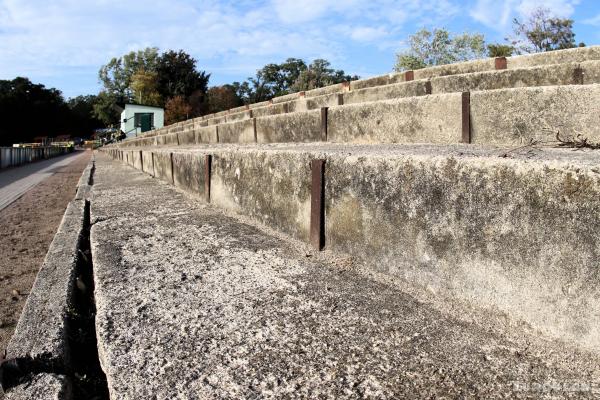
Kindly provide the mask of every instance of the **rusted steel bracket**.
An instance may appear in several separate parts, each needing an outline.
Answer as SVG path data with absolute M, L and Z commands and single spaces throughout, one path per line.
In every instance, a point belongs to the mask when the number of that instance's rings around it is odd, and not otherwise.
M 324 246 L 325 242 L 324 209 L 324 183 L 325 159 L 315 159 L 311 161 L 311 173 L 312 177 L 311 184 L 311 209 L 310 232 L 310 242 L 317 250 L 321 250 Z
M 204 181 L 205 199 L 207 203 L 210 203 L 211 180 L 212 159 L 212 155 L 208 154 L 205 156 L 204 165 L 205 163 L 204 170 Z
M 326 142 L 327 140 L 327 123 L 328 111 L 328 107 L 322 107 L 321 110 L 321 141 Z
M 404 72 L 404 81 L 410 81 L 414 80 L 414 71 L 410 70 Z
M 471 143 L 472 138 L 471 137 L 470 111 L 470 92 L 462 92 L 462 132 L 461 143 Z
M 142 173 L 144 171 L 143 154 L 142 150 L 140 150 L 139 153 L 140 157 L 141 169 Z
M 498 70 L 503 70 L 507 69 L 507 61 L 506 57 L 496 57 L 495 60 L 495 69 Z
M 173 186 L 174 184 L 174 167 L 173 154 L 171 151 L 170 155 L 171 173 L 172 181 Z

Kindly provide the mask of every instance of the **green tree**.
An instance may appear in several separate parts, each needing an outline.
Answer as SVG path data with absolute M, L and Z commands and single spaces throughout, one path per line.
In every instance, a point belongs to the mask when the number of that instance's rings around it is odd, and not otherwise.
M 94 116 L 94 105 L 98 102 L 98 97 L 94 95 L 81 95 L 68 100 L 67 104 L 70 110 L 70 116 L 69 123 L 71 132 L 78 132 L 76 136 L 83 137 L 89 137 L 93 132 L 96 129 L 104 127 L 104 123 Z
M 518 54 L 543 52 L 576 47 L 575 34 L 573 31 L 573 20 L 559 18 L 552 16 L 550 10 L 546 8 L 541 7 L 532 11 L 527 17 L 524 22 L 516 18 L 513 21 L 514 37 L 510 39 Z M 586 46 L 580 42 L 579 46 Z
M 158 74 L 158 92 L 166 99 L 178 96 L 189 97 L 193 93 L 199 90 L 206 93 L 210 75 L 203 71 L 198 71 L 196 67 L 196 60 L 191 56 L 182 50 L 176 51 L 171 50 L 164 53 L 159 57 L 156 71 Z
M 155 72 L 151 72 L 143 70 L 140 70 L 132 76 L 131 83 L 131 88 L 133 92 L 134 100 L 139 104 L 154 106 L 160 106 L 162 103 L 162 99 L 160 94 L 158 91 L 158 74 Z
M 112 94 L 118 101 L 125 102 L 130 101 L 132 97 L 131 81 L 134 74 L 141 70 L 152 72 L 156 72 L 159 56 L 157 47 L 150 47 L 137 51 L 133 51 L 121 57 L 111 59 L 108 64 L 102 66 L 99 71 L 99 80 L 103 85 L 105 91 Z
M 330 62 L 324 59 L 315 59 L 308 67 L 300 73 L 293 85 L 293 91 L 300 91 L 309 90 L 339 83 L 359 79 L 356 75 L 352 76 L 348 75 L 342 70 L 336 70 L 329 67 L 331 66 Z
M 120 121 L 120 112 L 117 104 L 118 100 L 116 95 L 106 90 L 101 90 L 97 96 L 96 101 L 93 106 L 93 116 L 103 123 L 106 127 L 114 127 L 119 125 Z
M 422 29 L 409 37 L 409 48 L 405 51 L 397 54 L 397 61 L 395 67 L 395 71 L 401 71 L 418 69 L 430 66 L 449 64 L 484 57 L 485 55 L 485 44 L 484 35 L 477 33 L 472 34 L 468 33 L 454 35 L 445 29 L 434 29 L 432 32 L 426 29 Z
M 488 44 L 487 48 L 488 50 L 488 56 L 491 57 L 508 57 L 512 56 L 512 55 L 515 50 L 513 46 L 502 44 Z

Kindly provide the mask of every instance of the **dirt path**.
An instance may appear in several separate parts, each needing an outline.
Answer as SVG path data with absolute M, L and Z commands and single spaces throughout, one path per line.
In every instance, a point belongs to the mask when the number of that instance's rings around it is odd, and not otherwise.
M 62 166 L 53 170 L 54 174 L 48 177 L 29 190 L 21 197 L 0 212 L 0 350 L 3 354 L 12 334 L 30 290 L 50 244 L 59 225 L 67 205 L 74 197 L 77 184 L 83 170 L 89 161 L 92 151 L 86 151 L 74 159 L 70 164 Z

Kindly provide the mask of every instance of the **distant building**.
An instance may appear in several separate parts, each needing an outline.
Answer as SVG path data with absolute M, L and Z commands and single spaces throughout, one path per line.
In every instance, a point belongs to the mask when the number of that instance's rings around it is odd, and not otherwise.
M 164 125 L 164 109 L 159 107 L 131 104 L 125 104 L 124 108 L 121 114 L 121 130 L 125 133 L 128 138 L 137 136 L 139 134 L 154 129 L 162 128 Z

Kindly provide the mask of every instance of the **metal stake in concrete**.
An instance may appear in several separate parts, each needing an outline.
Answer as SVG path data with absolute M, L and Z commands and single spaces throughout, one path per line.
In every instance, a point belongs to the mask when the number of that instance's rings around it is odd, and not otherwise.
M 496 57 L 495 60 L 495 69 L 498 70 L 503 70 L 507 69 L 507 61 L 506 57 Z
M 257 137 L 257 131 L 256 118 L 253 118 L 252 121 L 253 125 L 253 129 L 254 141 L 256 143 L 258 142 Z
M 143 154 L 142 150 L 139 151 L 140 157 L 141 170 L 143 173 L 144 169 L 143 158 Z
M 171 151 L 170 156 L 171 171 L 172 179 L 172 183 L 174 186 L 174 167 L 173 154 Z
M 204 187 L 205 185 L 205 198 L 207 203 L 210 203 L 211 176 L 212 160 L 212 155 L 208 154 L 209 155 L 205 155 L 205 166 L 204 170 L 205 174 Z
M 337 103 L 338 105 L 342 105 L 344 104 L 343 95 L 342 93 L 341 93 L 337 95 L 337 101 L 338 99 Z
M 322 107 L 321 110 L 321 141 L 326 142 L 327 140 L 327 125 L 328 107 Z
M 410 70 L 411 71 L 405 71 L 404 74 L 404 81 L 410 81 L 414 80 L 414 71 Z
M 578 66 L 574 69 L 573 74 L 573 84 L 578 85 L 583 85 L 584 83 L 584 70 L 580 67 L 582 66 Z
M 471 143 L 471 136 L 470 113 L 470 92 L 462 92 L 462 132 L 461 143 Z
M 152 177 L 155 177 L 155 161 L 154 152 L 151 152 L 152 168 Z
M 311 209 L 310 232 L 310 242 L 317 250 L 321 250 L 323 248 L 325 240 L 324 213 L 324 179 L 325 159 L 315 159 L 311 161 L 311 172 L 312 176 L 311 189 Z

